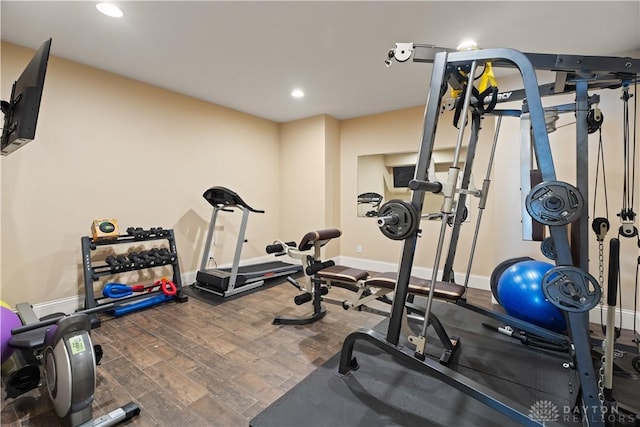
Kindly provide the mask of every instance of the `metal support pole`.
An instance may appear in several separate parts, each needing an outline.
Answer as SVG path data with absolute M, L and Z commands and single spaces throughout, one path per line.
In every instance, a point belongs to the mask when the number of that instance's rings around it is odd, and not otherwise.
M 572 224 L 571 231 L 571 245 L 573 252 L 573 257 L 574 265 L 578 266 L 586 271 L 589 271 L 589 217 L 588 213 L 589 199 L 589 183 L 588 160 L 589 149 L 588 144 L 588 130 L 587 117 L 589 109 L 588 82 L 583 80 L 576 81 L 576 168 L 577 174 L 576 181 L 576 185 L 584 200 L 584 211 L 580 218 Z
M 415 176 L 417 179 L 424 180 L 430 163 L 435 136 L 435 132 L 440 111 L 441 98 L 440 90 L 446 83 L 447 52 L 443 52 L 435 55 L 432 74 L 429 97 L 425 111 L 423 131 Z M 386 339 L 391 344 L 398 345 L 401 330 L 403 314 L 408 291 L 408 287 L 418 237 L 416 233 L 405 240 L 402 253 L 394 296 Z M 413 191 L 411 202 L 417 210 L 421 213 L 424 199 L 424 192 Z
M 249 209 L 239 206 L 238 206 L 243 212 L 241 224 L 236 245 L 235 253 L 234 257 L 228 285 L 227 292 L 233 291 L 235 287 L 238 274 L 239 267 L 242 250 L 245 242 L 245 237 L 248 220 L 249 213 L 250 213 Z
M 211 252 L 211 246 L 213 238 L 215 231 L 215 225 L 217 217 L 218 211 L 222 208 L 214 207 L 206 240 L 201 261 L 200 270 L 206 270 L 208 264 L 209 256 Z
M 450 238 L 447 258 L 443 267 L 442 278 L 443 281 L 451 281 L 453 278 L 453 267 L 457 246 L 462 224 L 462 220 L 466 204 L 467 193 L 461 192 L 458 197 L 457 206 Z M 480 127 L 480 115 L 475 110 L 472 114 L 471 127 L 471 134 L 467 148 L 467 152 L 461 185 L 461 189 L 468 189 L 470 181 L 477 144 Z

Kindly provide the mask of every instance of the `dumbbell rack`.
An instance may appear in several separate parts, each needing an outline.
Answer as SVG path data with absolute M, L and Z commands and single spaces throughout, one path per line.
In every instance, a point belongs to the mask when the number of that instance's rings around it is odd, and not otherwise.
M 118 306 L 129 304 L 139 300 L 145 299 L 163 294 L 161 290 L 151 291 L 120 298 L 115 301 L 101 302 L 102 297 L 96 298 L 94 291 L 94 282 L 103 277 L 129 271 L 133 271 L 165 266 L 171 266 L 173 270 L 173 276 L 172 281 L 177 289 L 177 293 L 173 299 L 179 302 L 185 302 L 189 299 L 183 292 L 179 265 L 177 257 L 171 262 L 163 265 L 145 266 L 136 266 L 114 273 L 109 265 L 102 263 L 94 263 L 92 259 L 92 252 L 103 246 L 146 242 L 156 240 L 167 240 L 170 253 L 177 254 L 174 232 L 170 229 L 166 229 L 160 234 L 130 235 L 119 235 L 116 239 L 104 240 L 95 240 L 88 236 L 82 236 L 81 241 L 83 260 L 83 269 L 85 292 L 85 310 L 101 306 L 110 303 L 114 303 Z M 91 314 L 91 321 L 92 329 L 101 326 L 96 314 Z

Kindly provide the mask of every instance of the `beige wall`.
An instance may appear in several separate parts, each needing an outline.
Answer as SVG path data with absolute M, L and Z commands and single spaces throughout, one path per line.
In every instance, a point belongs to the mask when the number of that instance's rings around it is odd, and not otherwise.
M 281 239 L 298 241 L 308 232 L 319 229 L 339 226 L 340 200 L 340 122 L 331 116 L 323 115 L 280 124 L 281 152 L 281 199 L 282 205 L 280 223 Z M 326 245 L 324 257 L 333 257 L 339 255 L 340 247 L 339 240 Z
M 343 256 L 394 263 L 398 263 L 401 252 L 401 243 L 387 239 L 378 229 L 375 218 L 357 217 L 358 171 L 358 157 L 365 155 L 417 152 L 421 141 L 424 107 L 413 108 L 343 121 L 341 126 L 342 178 L 342 212 L 341 221 L 343 232 L 341 252 Z M 439 221 L 422 221 L 422 237 L 418 243 L 414 266 L 418 267 L 433 268 L 435 257 L 435 244 L 440 228 Z M 457 131 L 452 125 L 452 114 L 447 113 L 441 118 L 434 148 L 443 149 L 455 146 Z M 485 251 L 476 255 L 474 273 L 482 275 L 489 275 L 495 264 L 493 254 Z M 486 164 L 493 135 L 481 132 L 477 154 L 477 164 Z M 466 270 L 466 261 L 462 258 L 464 252 L 460 252 L 454 265 L 456 271 L 462 272 Z M 461 235 L 460 246 L 470 247 L 471 233 Z M 476 186 L 480 186 L 484 175 L 474 174 Z M 491 230 L 485 226 L 481 231 L 481 238 L 487 237 Z M 482 126 L 492 128 L 493 118 L 488 118 Z M 473 218 L 475 215 L 476 201 L 471 201 Z M 356 251 L 357 245 L 362 247 L 361 254 Z M 471 227 L 467 226 L 466 230 L 472 232 Z
M 340 227 L 340 215 L 341 205 L 340 201 L 341 186 L 340 163 L 340 121 L 325 115 L 325 168 L 326 172 L 325 179 L 325 201 L 326 199 L 325 212 L 326 218 L 323 226 L 328 228 L 333 227 Z M 341 247 L 339 241 L 326 245 L 326 257 L 334 257 L 340 255 Z
M 312 230 L 325 227 L 325 182 L 325 116 L 316 116 L 311 118 L 280 124 L 281 170 L 281 203 L 280 228 L 283 240 L 294 240 L 298 243 L 302 236 Z
M 313 229 L 338 226 L 344 235 L 327 247 L 326 255 L 398 263 L 402 243 L 386 239 L 378 230 L 374 219 L 357 217 L 358 157 L 363 155 L 417 151 L 422 134 L 423 106 L 342 121 L 324 115 L 282 124 L 277 124 L 54 57 L 50 61 L 36 141 L 0 161 L 2 189 L 1 210 L 2 251 L 0 297 L 11 304 L 25 301 L 39 303 L 83 294 L 79 237 L 88 234 L 92 219 L 117 218 L 122 226 L 175 228 L 182 272 L 197 270 L 211 210 L 200 195 L 211 185 L 224 185 L 236 191 L 252 206 L 267 212 L 250 218 L 243 260 L 264 256 L 264 245 L 278 238 L 299 241 L 303 234 Z M 498 262 L 510 257 L 528 255 L 542 260 L 538 243 L 522 242 L 520 225 L 519 158 L 519 120 L 504 119 L 492 179 L 492 184 L 472 273 L 487 277 Z M 601 91 L 607 164 L 621 158 L 621 105 L 618 91 Z M 559 179 L 574 181 L 573 126 L 567 126 L 550 135 Z M 2 42 L 2 99 L 8 98 L 7 90 L 32 55 L 32 51 Z M 221 215 L 214 254 L 218 264 L 231 262 L 240 214 Z M 415 259 L 415 266 L 432 268 L 439 222 L 424 221 Z M 639 250 L 623 239 L 623 268 L 624 308 L 633 308 L 633 274 Z M 495 120 L 486 118 L 480 137 L 473 181 L 479 187 L 483 181 Z M 471 200 L 471 222 L 464 225 L 454 270 L 463 273 L 477 214 L 477 200 Z M 610 216 L 617 231 L 616 210 L 620 209 L 621 169 L 608 166 Z M 439 122 L 436 148 L 453 147 L 457 135 L 448 112 Z M 555 97 L 546 103 L 572 102 L 571 96 Z M 592 266 L 597 258 L 597 244 L 591 244 Z M 572 122 L 572 115 L 564 115 L 559 124 Z M 506 80 L 505 87 L 522 83 Z M 597 142 L 591 135 L 592 153 Z
M 1 298 L 11 304 L 27 301 L 34 304 L 83 294 L 81 266 L 80 236 L 89 235 L 92 219 L 117 218 L 122 229 L 132 226 L 147 228 L 158 226 L 175 229 L 182 272 L 196 271 L 203 249 L 203 236 L 209 223 L 211 208 L 200 195 L 211 185 L 224 185 L 236 191 L 254 208 L 266 210 L 266 214 L 250 216 L 243 259 L 265 256 L 264 246 L 277 237 L 280 217 L 279 177 L 280 161 L 279 129 L 278 124 L 58 58 L 53 56 L 49 62 L 36 139 L 10 156 L 2 157 L 2 277 Z M 2 99 L 8 98 L 7 92 L 34 52 L 2 42 Z M 222 215 L 214 254 L 218 264 L 231 262 L 241 214 Z

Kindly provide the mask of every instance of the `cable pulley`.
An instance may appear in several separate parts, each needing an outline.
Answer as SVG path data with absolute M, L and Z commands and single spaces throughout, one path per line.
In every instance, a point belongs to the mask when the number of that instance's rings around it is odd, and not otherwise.
M 596 279 L 588 273 L 581 269 L 571 266 L 561 266 L 550 269 L 542 278 L 542 289 L 545 296 L 552 304 L 563 311 L 572 312 L 585 312 L 590 310 L 596 306 L 600 301 L 602 291 Z
M 594 133 L 600 129 L 602 125 L 604 118 L 603 114 L 598 108 L 593 108 L 588 111 L 587 117 L 587 125 L 588 133 L 590 134 Z
M 393 240 L 403 240 L 408 238 L 417 232 L 419 224 L 419 215 L 416 208 L 410 202 L 394 199 L 383 204 L 378 211 L 378 218 L 377 223 L 383 235 Z
M 592 222 L 592 230 L 596 233 L 596 237 L 599 242 L 603 241 L 606 235 L 610 229 L 610 223 L 607 218 L 601 217 L 596 217 Z
M 584 200 L 581 194 L 577 188 L 565 182 L 557 181 L 549 181 L 540 183 L 533 188 L 527 196 L 525 203 L 527 211 L 533 219 L 544 225 L 551 226 L 560 226 L 569 224 L 579 218 L 582 212 L 584 205 Z

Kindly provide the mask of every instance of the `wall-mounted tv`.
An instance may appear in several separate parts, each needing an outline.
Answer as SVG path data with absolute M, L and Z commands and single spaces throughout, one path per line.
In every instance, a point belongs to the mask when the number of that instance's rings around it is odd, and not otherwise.
M 52 39 L 49 39 L 42 44 L 17 80 L 13 83 L 10 101 L 1 101 L 1 110 L 4 115 L 4 122 L 1 139 L 1 154 L 5 157 L 34 139 L 39 112 L 45 77 Z
M 393 167 L 393 184 L 394 188 L 404 188 L 408 187 L 410 181 L 414 178 L 416 165 L 412 165 L 408 166 L 401 166 Z

